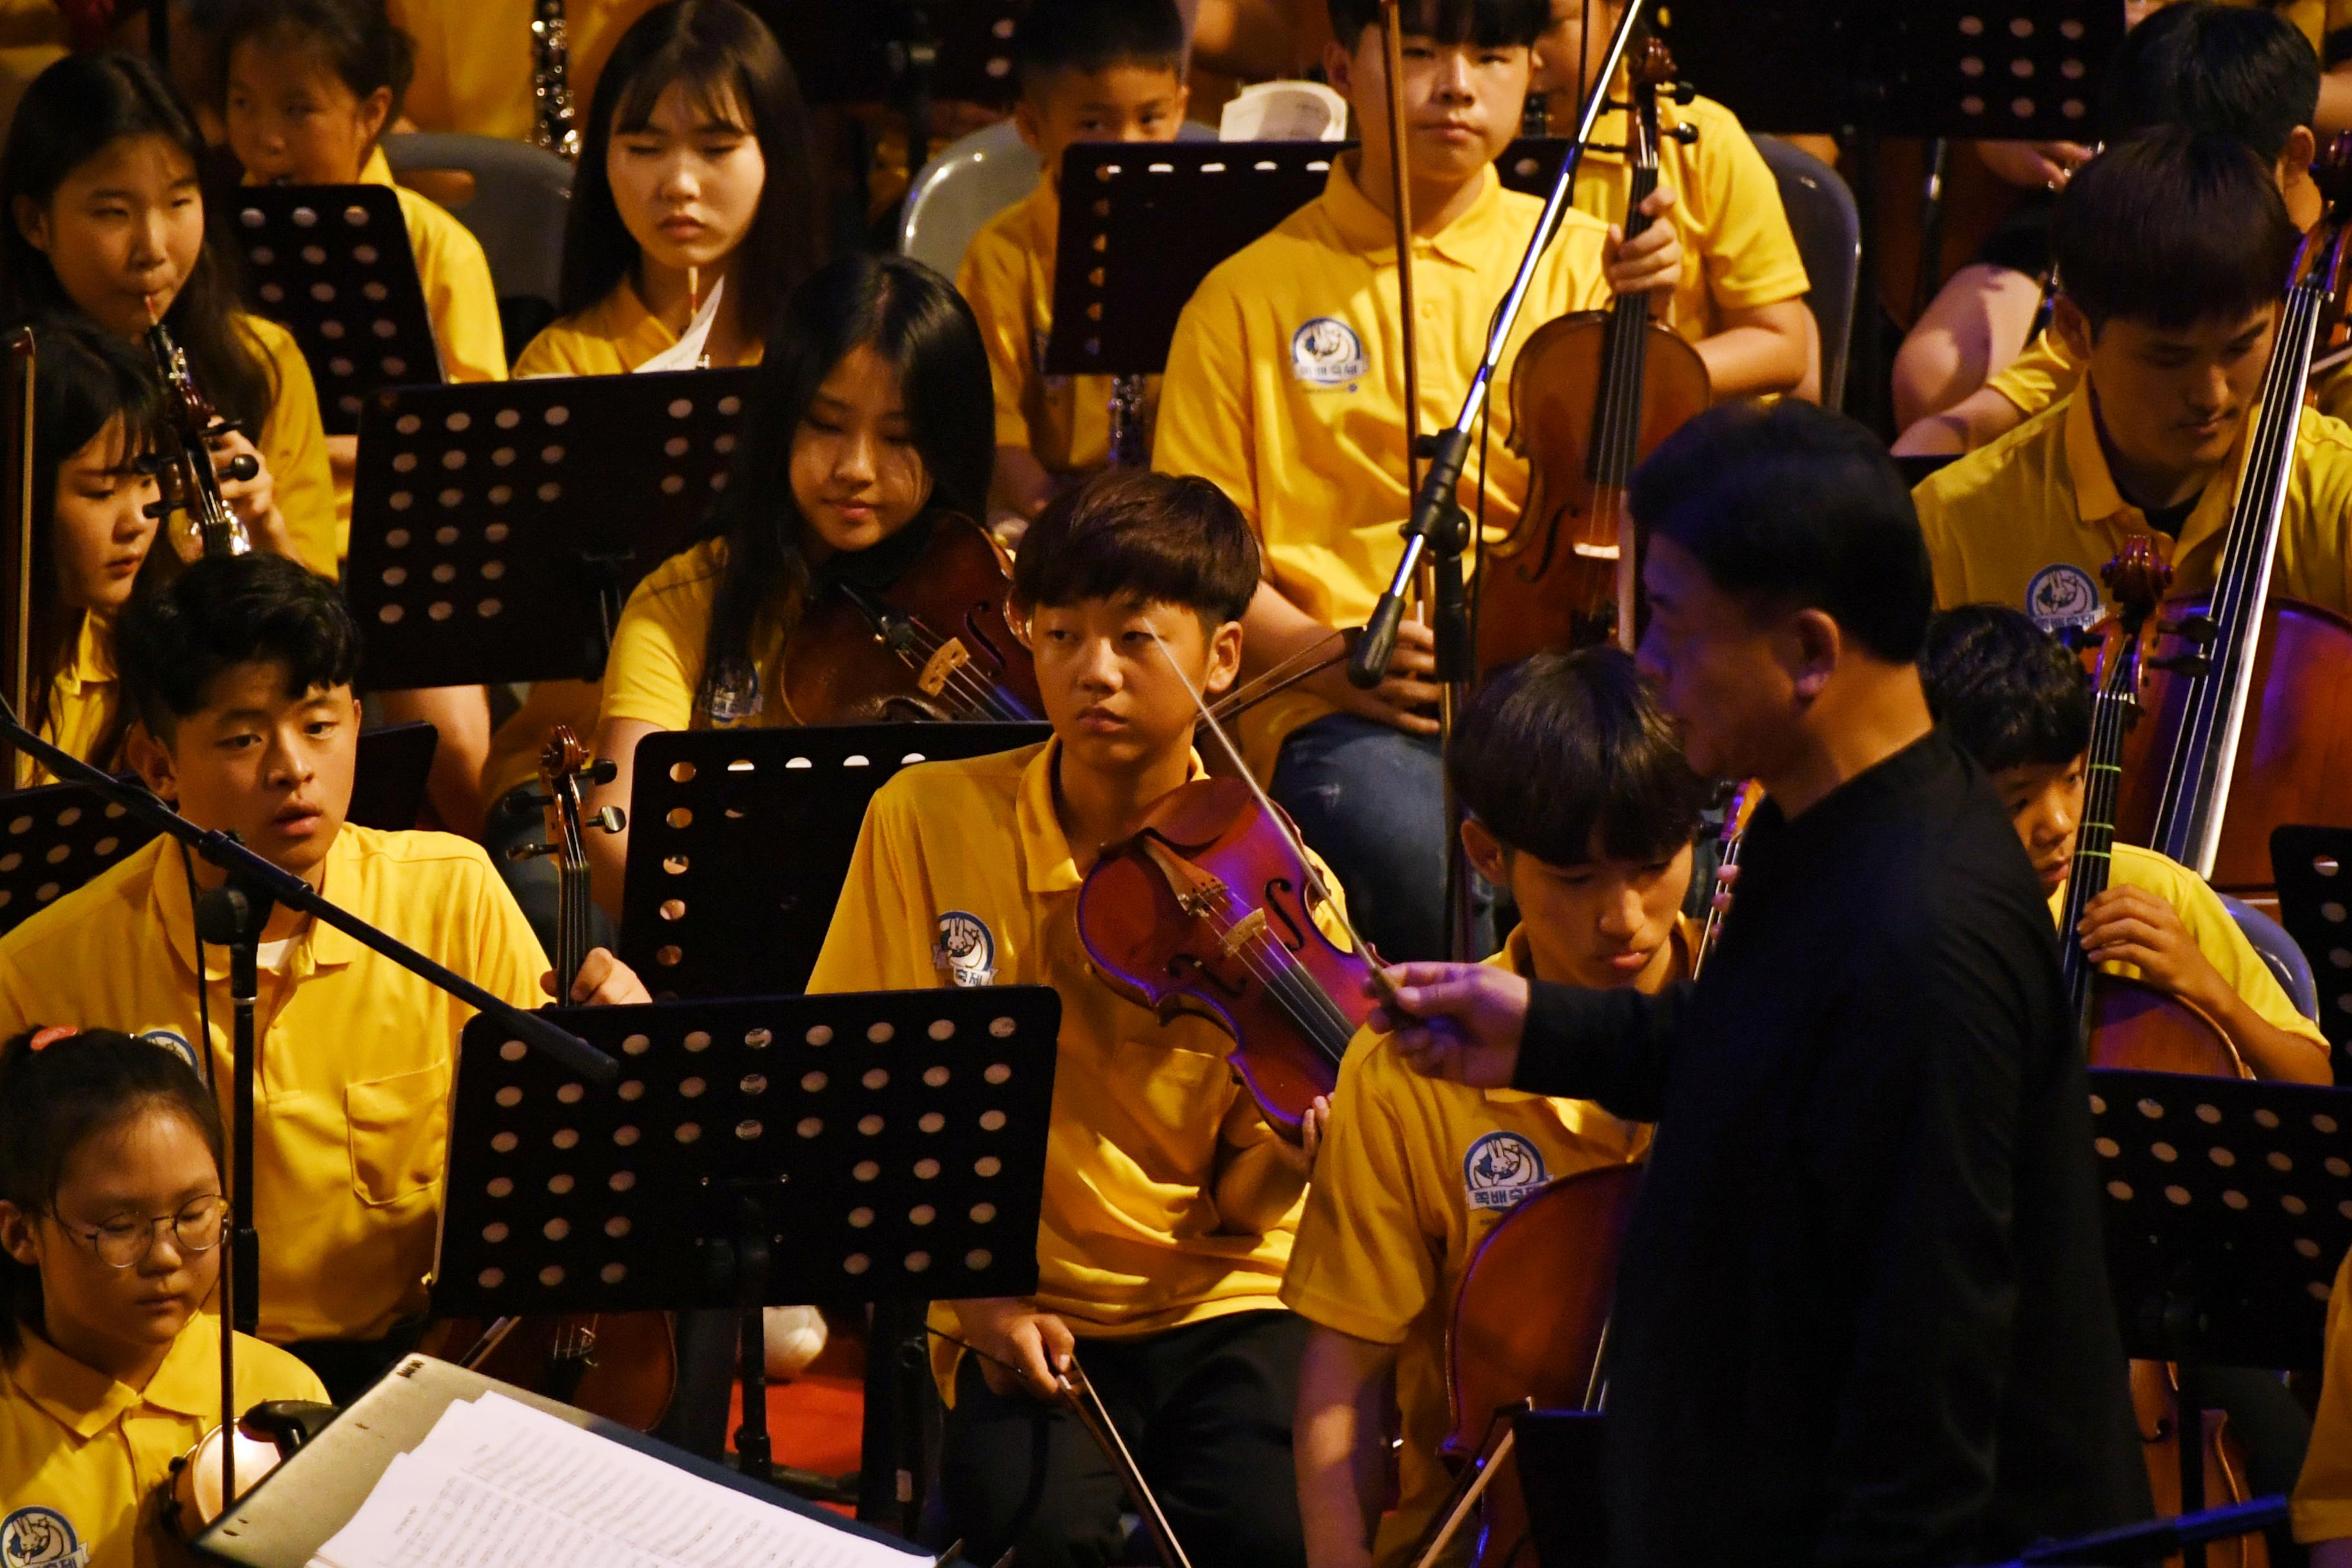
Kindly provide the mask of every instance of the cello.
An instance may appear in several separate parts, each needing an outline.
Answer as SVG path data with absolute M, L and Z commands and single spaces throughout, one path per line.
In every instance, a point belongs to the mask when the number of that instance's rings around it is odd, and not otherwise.
M 1707 407 L 1713 396 L 1706 366 L 1692 345 L 1653 317 L 1650 298 L 1621 295 L 1608 310 L 1570 314 L 1538 328 L 1519 351 L 1511 374 L 1512 449 L 1530 465 L 1526 507 L 1508 533 L 1483 547 L 1476 617 L 1478 667 L 1488 670 L 1542 649 L 1582 645 L 1612 636 L 1630 652 L 1637 636 L 1638 551 L 1624 491 L 1636 464 L 1677 427 Z M 1674 82 L 1675 65 L 1664 45 L 1653 37 L 1629 70 L 1633 102 L 1628 110 L 1629 205 L 1622 230 L 1630 240 L 1654 221 L 1639 207 L 1658 188 L 1659 90 Z M 1688 138 L 1695 129 L 1680 125 L 1673 133 Z

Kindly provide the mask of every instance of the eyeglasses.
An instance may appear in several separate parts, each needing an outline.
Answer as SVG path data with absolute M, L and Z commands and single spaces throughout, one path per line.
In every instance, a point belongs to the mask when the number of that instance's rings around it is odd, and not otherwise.
M 191 1201 L 176 1213 L 142 1219 L 125 1217 L 97 1227 L 83 1227 L 58 1219 L 61 1227 L 92 1247 L 100 1261 L 116 1269 L 131 1268 L 144 1260 L 151 1251 L 159 1226 L 170 1226 L 178 1249 L 184 1254 L 202 1254 L 220 1244 L 227 1205 L 220 1194 L 212 1194 Z

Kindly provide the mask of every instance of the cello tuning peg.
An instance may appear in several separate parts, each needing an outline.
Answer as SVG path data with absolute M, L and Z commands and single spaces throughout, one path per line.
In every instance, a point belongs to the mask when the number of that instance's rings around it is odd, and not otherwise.
M 1670 91 L 1673 101 L 1679 105 L 1688 105 L 1696 100 L 1697 93 L 1694 83 L 1685 80 L 1678 80 L 1672 84 Z M 1696 139 L 1696 129 L 1691 127 L 1679 127 L 1675 133 L 1687 141 Z
M 588 771 L 587 775 L 590 781 L 599 785 L 610 784 L 617 778 L 617 763 L 611 758 L 597 760 Z
M 1695 144 L 1700 138 L 1696 126 L 1685 123 L 1665 130 L 1663 133 L 1668 138 L 1685 145 Z
M 545 844 L 519 844 L 507 848 L 506 855 L 510 860 L 520 861 L 549 856 L 557 852 L 553 846 Z
M 2202 678 L 2210 672 L 2211 665 L 2210 660 L 2199 654 L 2183 654 L 2152 660 L 2153 667 L 2192 678 Z
M 2179 621 L 2162 625 L 2159 629 L 2166 633 L 2181 637 L 2202 647 L 2210 644 L 2218 634 L 2218 626 L 2210 616 L 2200 615 L 2185 617 Z
M 608 834 L 618 834 L 625 829 L 626 818 L 623 809 L 615 805 L 607 805 L 597 810 L 589 819 L 598 829 Z

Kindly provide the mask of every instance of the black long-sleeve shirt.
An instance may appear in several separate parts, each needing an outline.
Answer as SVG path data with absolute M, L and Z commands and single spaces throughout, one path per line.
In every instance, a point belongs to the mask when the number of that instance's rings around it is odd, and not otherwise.
M 2012 828 L 1981 773 L 1938 732 L 1848 781 L 1791 823 L 1768 801 L 1748 828 L 1734 909 L 1700 981 L 1655 996 L 1537 986 L 1517 1079 L 1520 1089 L 1597 1100 L 1615 1114 L 1660 1123 L 1621 1267 L 1609 1363 L 1607 1485 L 1615 1568 L 1739 1563 L 1939 1564 L 2005 1558 L 2025 1543 L 2149 1517 L 2149 1500 L 2128 1405 L 2125 1362 L 2104 1267 L 2084 1063 L 2069 1026 L 2049 910 Z

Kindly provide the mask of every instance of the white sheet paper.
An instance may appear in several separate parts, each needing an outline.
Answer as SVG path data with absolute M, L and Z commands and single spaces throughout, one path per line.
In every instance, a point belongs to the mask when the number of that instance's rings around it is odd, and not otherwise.
M 1339 141 L 1346 139 L 1347 100 L 1326 84 L 1300 80 L 1276 80 L 1244 88 L 1223 108 L 1218 139 L 1228 142 L 1262 141 Z
M 677 371 L 699 368 L 706 344 L 725 285 L 724 278 L 716 281 L 675 345 L 635 366 L 634 373 Z
M 769 1505 L 493 1393 L 450 1405 L 416 1451 L 397 1457 L 357 1514 L 314 1558 L 310 1568 L 550 1568 L 583 1563 L 613 1568 L 910 1568 L 929 1563 L 927 1556 L 858 1537 L 819 1520 Z

